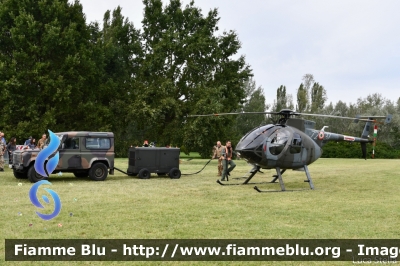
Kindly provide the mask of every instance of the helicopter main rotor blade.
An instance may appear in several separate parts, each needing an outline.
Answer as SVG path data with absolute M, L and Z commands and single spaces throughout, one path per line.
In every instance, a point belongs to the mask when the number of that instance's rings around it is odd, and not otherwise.
M 358 121 L 371 122 L 376 122 L 376 120 L 362 119 L 360 119 L 352 117 L 346 117 L 330 115 L 315 114 L 303 113 L 295 113 L 299 115 L 310 116 L 324 117 L 335 118 L 344 119 L 353 120 L 353 121 L 357 119 Z
M 213 114 L 195 115 L 187 115 L 187 117 L 198 117 L 215 116 L 234 115 L 251 114 L 280 114 L 276 112 L 233 112 L 231 113 L 217 113 Z

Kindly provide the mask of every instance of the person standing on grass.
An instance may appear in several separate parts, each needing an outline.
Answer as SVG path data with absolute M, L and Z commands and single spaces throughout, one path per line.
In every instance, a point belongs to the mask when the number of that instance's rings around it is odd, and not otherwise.
M 2 132 L 0 132 L 0 141 L 2 141 L 5 146 L 7 145 L 6 140 L 4 137 L 4 133 Z
M 7 144 L 7 149 L 9 156 L 9 164 L 11 165 L 13 161 L 12 162 L 13 156 L 13 154 L 16 149 L 16 141 L 17 141 L 15 137 L 13 137 L 9 140 L 11 141 Z
M 217 141 L 217 145 L 215 146 L 214 147 L 213 159 L 218 159 L 218 176 L 221 176 L 222 174 L 222 169 L 223 169 L 221 156 L 222 154 L 222 152 L 225 147 L 221 145 L 221 142 L 219 141 Z
M 223 169 L 221 181 L 225 181 L 225 176 L 227 180 L 228 181 L 229 181 L 228 176 L 230 176 L 230 173 L 236 166 L 232 159 L 233 153 L 233 149 L 231 145 L 231 141 L 227 141 L 226 144 L 226 145 L 222 152 L 221 156 Z M 228 165 L 230 166 L 228 169 Z
M 0 172 L 4 172 L 4 157 L 3 155 L 5 151 L 5 146 L 3 142 L 1 140 L 0 143 Z

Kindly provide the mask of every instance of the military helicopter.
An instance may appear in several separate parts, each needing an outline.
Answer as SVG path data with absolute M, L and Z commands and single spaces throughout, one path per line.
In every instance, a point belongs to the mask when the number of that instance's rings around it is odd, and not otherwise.
M 280 185 L 281 191 L 286 191 L 282 177 L 282 174 L 289 169 L 301 171 L 305 172 L 310 188 L 314 189 L 312 178 L 307 167 L 321 157 L 322 153 L 322 146 L 329 141 L 337 141 L 360 142 L 363 156 L 366 160 L 366 144 L 374 141 L 368 139 L 369 130 L 371 125 L 378 123 L 376 119 L 386 118 L 385 123 L 390 123 L 392 116 L 378 116 L 356 117 L 356 118 L 327 115 L 303 113 L 298 113 L 288 109 L 284 109 L 279 112 L 258 112 L 226 113 L 203 115 L 190 115 L 187 117 L 208 116 L 215 116 L 241 114 L 260 114 L 279 115 L 280 117 L 277 123 L 265 125 L 255 128 L 243 136 L 235 148 L 236 153 L 254 167 L 243 178 L 247 179 L 243 183 L 229 184 L 216 180 L 221 185 L 232 185 L 261 184 L 259 183 L 249 183 L 256 173 L 261 172 L 260 169 L 276 169 L 276 174 L 270 183 L 274 183 L 278 180 Z M 293 118 L 299 116 L 310 116 L 327 117 L 352 120 L 357 123 L 360 121 L 366 122 L 361 137 L 355 137 L 324 131 L 329 126 L 325 126 L 319 130 L 315 130 L 315 122 L 299 118 Z M 257 186 L 253 187 L 259 192 L 271 192 L 260 190 Z

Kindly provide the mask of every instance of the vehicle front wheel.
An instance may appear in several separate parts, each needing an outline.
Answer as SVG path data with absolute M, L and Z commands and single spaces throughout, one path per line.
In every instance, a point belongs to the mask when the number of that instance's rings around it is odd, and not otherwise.
M 33 165 L 29 168 L 28 172 L 28 176 L 27 174 L 29 180 L 31 181 L 29 182 L 35 183 L 43 180 L 47 180 L 48 178 L 49 177 L 45 177 L 37 173 L 34 167 L 34 165 Z
M 99 162 L 92 165 L 91 169 L 89 171 L 89 176 L 92 180 L 97 181 L 104 181 L 107 177 L 108 173 L 107 169 L 108 169 L 106 165 L 102 163 Z

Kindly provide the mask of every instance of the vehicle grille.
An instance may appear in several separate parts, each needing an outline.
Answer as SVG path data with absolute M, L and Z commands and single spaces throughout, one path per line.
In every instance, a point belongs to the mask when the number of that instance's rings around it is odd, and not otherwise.
M 13 153 L 13 158 L 12 156 L 13 160 L 13 164 L 20 164 L 22 163 L 21 156 L 19 153 Z
M 135 153 L 134 151 L 130 151 L 129 154 L 129 166 L 135 166 Z

